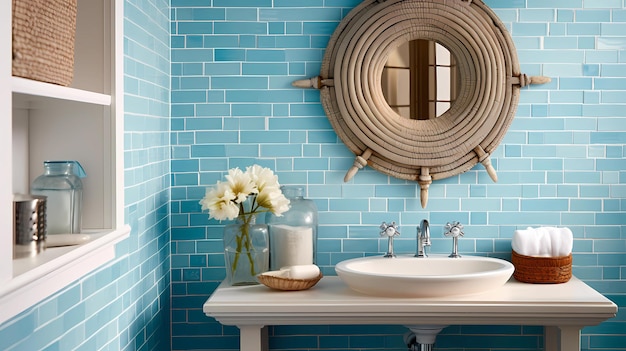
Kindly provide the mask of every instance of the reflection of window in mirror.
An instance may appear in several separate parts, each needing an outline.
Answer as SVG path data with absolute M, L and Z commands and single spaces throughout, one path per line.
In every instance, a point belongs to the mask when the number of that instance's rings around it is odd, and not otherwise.
M 456 99 L 458 82 L 456 62 L 450 52 L 444 47 L 435 41 L 423 40 L 419 39 L 410 41 L 400 46 L 391 52 L 383 70 L 382 81 L 383 94 L 389 106 L 401 116 L 413 119 L 428 119 L 437 117 L 447 111 Z

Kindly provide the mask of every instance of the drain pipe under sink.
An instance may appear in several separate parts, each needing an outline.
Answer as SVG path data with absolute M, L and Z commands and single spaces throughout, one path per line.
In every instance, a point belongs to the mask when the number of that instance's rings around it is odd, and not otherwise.
M 411 332 L 407 333 L 404 337 L 405 342 L 409 348 L 409 351 L 432 351 L 438 333 L 442 331 L 446 326 L 440 325 L 405 325 Z

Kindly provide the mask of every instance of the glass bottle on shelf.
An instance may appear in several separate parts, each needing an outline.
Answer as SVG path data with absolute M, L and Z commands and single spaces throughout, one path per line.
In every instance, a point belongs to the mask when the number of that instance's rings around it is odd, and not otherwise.
M 282 193 L 290 200 L 290 209 L 282 214 L 280 217 L 268 212 L 266 216 L 266 222 L 269 227 L 270 257 L 270 270 L 277 270 L 286 266 L 315 264 L 315 260 L 318 218 L 318 212 L 315 203 L 311 200 L 304 198 L 304 186 L 281 186 Z
M 44 161 L 44 173 L 35 179 L 32 184 L 31 189 L 32 194 L 37 195 L 47 196 L 47 234 L 69 234 L 80 233 L 82 228 L 82 217 L 83 185 L 81 179 L 85 177 L 86 173 L 78 161 Z

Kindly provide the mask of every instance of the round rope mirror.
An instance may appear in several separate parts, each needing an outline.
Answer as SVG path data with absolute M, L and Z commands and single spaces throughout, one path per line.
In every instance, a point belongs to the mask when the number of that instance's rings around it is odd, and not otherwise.
M 293 82 L 297 87 L 314 87 L 320 89 L 323 107 L 335 131 L 348 148 L 357 155 L 354 165 L 346 174 L 345 181 L 350 180 L 359 169 L 367 165 L 381 172 L 401 179 L 417 181 L 420 185 L 422 207 L 427 206 L 428 188 L 432 181 L 456 175 L 469 170 L 480 161 L 495 182 L 498 177 L 488 157 L 500 143 L 512 121 L 518 104 L 520 88 L 529 84 L 544 83 L 550 80 L 544 77 L 528 77 L 521 73 L 514 45 L 504 26 L 494 13 L 481 0 L 365 0 L 348 14 L 337 27 L 327 47 L 319 77 Z M 456 96 L 448 109 L 437 117 L 430 119 L 417 113 L 416 119 L 401 117 L 386 101 L 383 91 L 381 78 L 391 52 L 400 46 L 414 40 L 425 40 L 439 44 L 448 50 L 456 63 L 455 86 Z M 412 78 L 414 82 L 425 77 Z M 416 50 L 414 56 L 421 55 Z

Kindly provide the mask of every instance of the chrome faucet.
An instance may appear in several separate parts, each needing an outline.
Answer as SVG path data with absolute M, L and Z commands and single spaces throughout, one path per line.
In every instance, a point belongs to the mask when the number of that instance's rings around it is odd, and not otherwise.
M 428 220 L 424 219 L 420 222 L 420 226 L 417 229 L 417 251 L 414 257 L 422 258 L 428 256 L 425 252 L 424 248 L 431 246 L 429 224 Z
M 462 256 L 458 254 L 458 238 L 464 235 L 463 229 L 463 225 L 458 222 L 450 222 L 445 225 L 446 232 L 443 234 L 447 237 L 453 237 L 453 246 L 452 253 L 448 256 L 451 258 L 459 258 Z
M 393 242 L 393 238 L 400 235 L 400 233 L 396 224 L 395 221 L 388 224 L 384 221 L 380 226 L 381 231 L 380 234 L 381 237 L 388 237 L 388 248 L 387 252 L 383 257 L 390 258 L 397 257 L 394 253 Z

